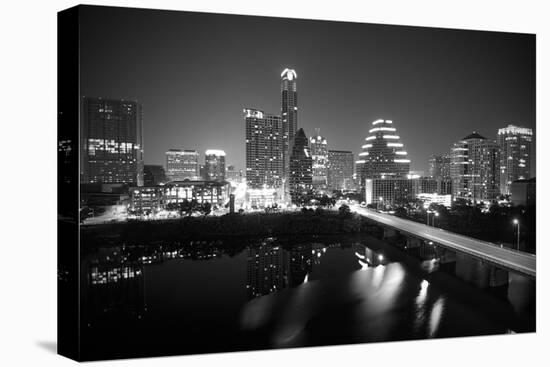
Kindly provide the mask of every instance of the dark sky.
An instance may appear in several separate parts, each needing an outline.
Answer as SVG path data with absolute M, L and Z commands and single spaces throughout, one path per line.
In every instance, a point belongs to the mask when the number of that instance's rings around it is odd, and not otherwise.
M 145 164 L 164 164 L 164 152 L 170 148 L 197 149 L 203 154 L 207 148 L 224 149 L 227 154 L 226 162 L 244 168 L 245 153 L 243 107 L 251 107 L 274 113 L 280 113 L 280 73 L 286 67 L 294 68 L 298 75 L 298 124 L 311 136 L 317 127 L 328 140 L 330 149 L 351 150 L 357 155 L 374 119 L 392 119 L 412 162 L 411 170 L 427 170 L 427 159 L 430 154 L 447 152 L 451 144 L 475 130 L 489 138 L 495 138 L 497 128 L 513 123 L 535 129 L 535 39 L 534 35 L 300 20 L 100 7 L 85 7 L 81 20 L 81 93 L 87 96 L 136 99 L 143 104 Z

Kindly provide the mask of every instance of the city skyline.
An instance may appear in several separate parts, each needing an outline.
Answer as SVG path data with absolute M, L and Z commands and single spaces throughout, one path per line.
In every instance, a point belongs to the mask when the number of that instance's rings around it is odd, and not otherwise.
M 382 117 L 398 121 L 403 142 L 408 148 L 412 170 L 427 171 L 429 155 L 447 153 L 453 142 L 475 130 L 490 138 L 496 137 L 497 130 L 510 123 L 532 129 L 536 136 L 534 110 L 534 35 L 328 22 L 161 11 L 163 23 L 147 16 L 147 24 L 142 23 L 146 16 L 136 8 L 121 13 L 115 8 L 93 8 L 93 19 L 101 12 L 103 27 L 95 27 L 93 33 L 83 32 L 83 95 L 136 99 L 142 104 L 144 117 L 144 163 L 161 164 L 169 148 L 193 149 L 202 152 L 209 148 L 223 149 L 227 154 L 227 163 L 244 169 L 244 126 L 241 109 L 256 105 L 271 113 L 281 113 L 278 75 L 287 67 L 296 69 L 300 93 L 300 127 L 311 134 L 318 127 L 329 142 L 329 149 L 351 150 L 357 156 L 362 144 L 361 136 L 366 136 L 372 121 Z M 137 25 L 147 28 L 158 25 L 158 32 L 143 31 L 139 48 L 124 32 L 137 31 Z M 281 55 L 274 46 L 286 40 L 292 40 L 290 55 Z M 98 47 L 105 48 L 116 60 L 109 59 L 109 67 L 103 67 Z M 184 49 L 168 47 L 177 35 L 187 37 Z M 212 61 L 203 59 L 217 48 L 228 51 Z M 120 35 L 107 44 L 98 41 L 106 34 Z M 432 144 L 425 144 L 427 131 L 437 132 Z M 263 27 L 256 32 L 244 32 L 260 20 Z M 324 57 L 320 66 L 310 54 L 313 50 Z M 535 146 L 531 157 L 532 176 L 535 176 Z M 387 64 L 379 57 L 368 57 L 377 54 L 388 55 Z M 253 57 L 244 51 L 254 44 Z M 223 34 L 217 21 L 224 16 Z M 143 58 L 129 60 L 138 51 Z M 191 55 L 185 64 L 175 62 Z M 410 41 L 418 48 L 412 49 Z

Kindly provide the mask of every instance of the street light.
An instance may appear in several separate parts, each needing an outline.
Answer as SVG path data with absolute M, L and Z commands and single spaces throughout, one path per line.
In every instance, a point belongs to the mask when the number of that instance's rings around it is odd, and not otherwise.
M 518 219 L 514 219 L 513 222 L 513 224 L 517 225 L 517 249 L 519 252 L 520 236 L 520 223 Z
M 432 221 L 433 225 L 434 228 L 435 226 L 435 217 L 438 217 L 439 215 L 440 214 L 436 211 L 435 213 L 434 211 L 434 216 Z
M 382 209 L 384 208 L 383 205 L 383 198 L 381 195 L 379 198 L 378 208 L 380 208 L 380 205 L 382 205 Z

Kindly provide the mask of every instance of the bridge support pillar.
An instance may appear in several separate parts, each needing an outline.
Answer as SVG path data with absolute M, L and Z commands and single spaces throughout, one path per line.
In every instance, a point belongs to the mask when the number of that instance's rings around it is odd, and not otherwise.
M 407 237 L 406 243 L 407 247 L 408 248 L 412 249 L 413 248 L 419 248 L 421 245 L 423 241 L 417 238 L 411 237 Z
M 508 284 L 508 271 L 498 268 L 479 259 L 457 252 L 456 257 L 456 276 L 466 281 L 474 284 L 481 288 L 493 288 L 507 286 Z
M 489 287 L 498 287 L 507 286 L 509 281 L 508 272 L 508 271 L 498 268 L 495 266 L 491 266 L 490 268 L 489 279 Z
M 393 237 L 397 235 L 397 231 L 393 229 L 389 228 L 384 228 L 383 239 L 387 239 Z

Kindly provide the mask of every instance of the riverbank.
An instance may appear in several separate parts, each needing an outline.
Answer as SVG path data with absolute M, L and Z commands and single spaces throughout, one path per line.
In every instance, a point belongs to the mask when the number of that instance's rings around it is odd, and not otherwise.
M 81 244 L 86 247 L 102 247 L 122 244 L 146 244 L 157 241 L 182 241 L 192 239 L 203 239 L 300 235 L 321 235 L 358 233 L 372 231 L 372 223 L 368 223 L 367 218 L 351 213 L 343 214 L 332 211 L 308 213 L 299 212 L 285 213 L 270 213 L 236 214 L 220 216 L 192 217 L 185 217 L 180 219 L 149 221 L 132 221 L 89 226 L 81 226 Z

